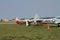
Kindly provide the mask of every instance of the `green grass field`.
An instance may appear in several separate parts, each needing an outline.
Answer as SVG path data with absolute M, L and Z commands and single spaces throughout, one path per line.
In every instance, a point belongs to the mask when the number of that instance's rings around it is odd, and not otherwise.
M 27 27 L 24 25 L 11 24 L 0 24 L 0 40 L 60 40 L 60 27 L 50 27 L 50 30 L 48 32 L 47 27 L 46 25 L 45 27 L 39 26 L 29 26 Z

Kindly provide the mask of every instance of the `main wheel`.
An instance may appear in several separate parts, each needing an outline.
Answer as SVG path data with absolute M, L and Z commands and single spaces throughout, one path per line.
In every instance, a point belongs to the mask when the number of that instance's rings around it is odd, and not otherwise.
M 60 27 L 59 23 L 57 26 L 58 27 Z

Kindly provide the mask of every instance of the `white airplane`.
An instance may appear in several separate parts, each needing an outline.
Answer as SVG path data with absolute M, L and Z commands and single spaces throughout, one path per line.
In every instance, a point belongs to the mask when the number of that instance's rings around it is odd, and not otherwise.
M 51 20 L 49 19 L 40 19 L 38 15 L 39 14 L 35 14 L 34 19 L 30 19 L 32 20 L 28 19 L 21 20 L 17 18 L 16 17 L 16 21 L 21 22 L 25 22 L 26 26 L 30 25 L 29 24 L 29 23 L 34 22 L 34 24 L 40 24 L 46 21 L 47 20 Z
M 60 25 L 60 16 L 57 16 L 51 19 L 40 19 L 38 15 L 39 14 L 35 14 L 34 19 L 30 19 L 32 20 L 28 19 L 21 20 L 17 18 L 16 17 L 16 21 L 23 22 L 25 22 L 26 26 L 30 25 L 29 24 L 29 22 L 34 22 L 36 25 L 38 21 L 39 25 L 41 23 L 50 23 L 57 24 L 58 28 Z

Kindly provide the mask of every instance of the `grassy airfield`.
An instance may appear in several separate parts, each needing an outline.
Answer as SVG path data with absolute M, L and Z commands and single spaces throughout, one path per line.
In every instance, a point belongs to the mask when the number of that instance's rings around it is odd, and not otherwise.
M 48 28 L 46 24 L 46 26 L 27 26 L 27 27 L 24 25 L 12 24 L 0 24 L 0 40 L 60 40 L 60 27 L 56 27 L 51 25 L 50 28 L 50 30 L 46 29 Z

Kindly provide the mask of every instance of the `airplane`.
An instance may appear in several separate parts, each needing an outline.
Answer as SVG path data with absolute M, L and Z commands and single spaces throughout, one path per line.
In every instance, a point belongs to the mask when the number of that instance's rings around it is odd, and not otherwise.
M 34 26 L 38 24 L 39 25 L 43 23 L 50 24 L 50 23 L 55 24 L 57 24 L 57 26 L 60 26 L 60 16 L 55 17 L 50 19 L 43 19 L 39 18 L 39 17 L 36 13 L 34 17 L 34 18 L 30 20 L 31 19 L 27 19 L 21 20 L 17 18 L 16 19 L 16 23 L 19 24 L 25 24 L 27 26 L 34 25 Z
M 43 23 L 46 23 L 46 21 L 50 21 L 52 19 L 40 19 L 38 15 L 39 14 L 35 14 L 34 18 L 32 19 L 27 19 L 21 20 L 17 18 L 16 19 L 16 23 L 19 24 L 25 24 L 26 26 L 33 25 L 31 24 L 35 25 L 39 25 Z

